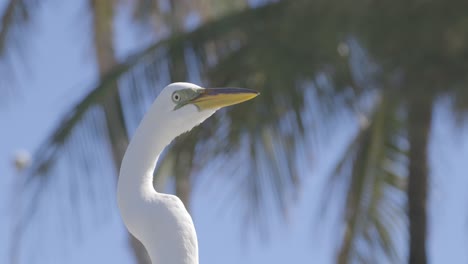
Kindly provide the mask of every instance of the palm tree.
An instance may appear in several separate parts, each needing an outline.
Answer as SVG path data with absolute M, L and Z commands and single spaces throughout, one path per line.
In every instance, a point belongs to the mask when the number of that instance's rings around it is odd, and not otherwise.
M 461 1 L 453 1 L 449 4 L 442 1 L 433 1 L 425 3 L 414 3 L 407 5 L 401 1 L 391 3 L 375 5 L 375 9 L 382 12 L 376 12 L 369 16 L 368 23 L 378 23 L 379 28 L 372 26 L 364 32 L 367 39 L 369 49 L 382 64 L 384 71 L 388 73 L 385 82 L 389 84 L 388 89 L 397 100 L 406 113 L 406 136 L 409 143 L 408 164 L 408 178 L 407 189 L 410 244 L 409 251 L 409 263 L 427 263 L 426 244 L 427 214 L 426 210 L 428 181 L 429 174 L 427 152 L 430 136 L 430 130 L 432 122 L 432 110 L 436 99 L 445 96 L 456 98 L 460 107 L 454 113 L 463 113 L 468 99 L 466 91 L 459 87 L 466 85 L 466 78 L 462 73 L 468 66 L 465 61 L 467 57 L 466 41 L 467 31 L 460 26 L 466 19 L 466 15 L 458 9 L 466 5 Z M 439 13 L 441 9 L 450 13 Z
M 147 104 L 146 95 L 171 80 L 191 80 L 217 86 L 232 85 L 254 87 L 262 92 L 262 96 L 254 103 L 224 112 L 191 133 L 180 138 L 171 146 L 159 168 L 157 178 L 169 174 L 187 178 L 215 157 L 235 162 L 237 157 L 246 157 L 247 166 L 233 175 L 246 182 L 245 195 L 250 198 L 246 211 L 259 216 L 268 193 L 273 194 L 279 211 L 287 211 L 287 194 L 294 191 L 301 181 L 294 157 L 306 134 L 319 133 L 334 122 L 358 113 L 362 122 L 330 179 L 330 183 L 349 182 L 342 216 L 346 227 L 337 254 L 337 262 L 370 261 L 384 257 L 398 261 L 403 255 L 395 247 L 395 235 L 404 228 L 407 204 L 409 225 L 409 263 L 426 263 L 427 184 L 429 176 L 427 154 L 434 101 L 443 96 L 454 97 L 454 112 L 463 114 L 468 105 L 466 70 L 468 33 L 464 24 L 467 18 L 463 1 L 454 1 L 449 5 L 442 0 L 408 4 L 404 0 L 381 4 L 367 1 L 313 1 L 298 0 L 267 4 L 261 8 L 243 10 L 216 18 L 189 33 L 179 32 L 136 53 L 103 75 L 99 84 L 67 114 L 54 133 L 44 141 L 30 173 L 29 184 L 58 176 L 50 172 L 60 150 L 69 147 L 67 143 L 80 126 L 94 127 L 85 117 L 94 106 L 101 104 L 118 89 L 112 83 L 117 82 L 126 93 L 123 116 L 142 116 L 138 105 Z M 321 128 L 311 125 L 311 109 Z M 222 127 L 226 120 L 230 120 L 228 129 Z M 203 149 L 203 158 L 194 154 Z M 407 197 L 407 203 L 401 197 Z
M 98 65 L 99 74 L 102 76 L 109 72 L 116 64 L 116 59 L 114 54 L 113 35 L 113 30 L 114 9 L 117 2 L 112 0 L 100 1 L 90 0 L 89 6 L 93 19 L 92 29 L 94 37 L 94 45 L 96 61 Z M 117 82 L 113 82 L 108 85 L 112 87 L 112 92 L 103 99 L 99 104 L 104 114 L 107 131 L 106 135 L 110 143 L 114 168 L 117 172 L 128 143 L 128 139 L 121 101 Z M 20 43 L 18 33 L 22 33 L 30 21 L 37 4 L 21 0 L 10 0 L 2 17 L 2 27 L 0 33 L 0 58 L 5 60 L 10 59 L 14 47 Z M 150 10 L 152 15 L 163 18 L 158 25 L 159 27 L 166 23 L 166 19 L 173 31 L 178 30 L 182 30 L 182 22 L 188 13 L 198 9 L 200 13 L 207 3 L 203 3 L 198 1 L 189 1 L 182 6 L 180 1 L 172 3 L 173 15 L 162 14 L 160 10 L 154 8 L 157 4 L 153 1 L 142 1 L 137 3 L 136 10 L 144 10 L 146 13 L 136 14 L 136 19 L 143 20 L 147 19 L 147 11 Z M 129 234 L 130 243 L 138 263 L 149 263 L 149 259 L 146 252 L 139 241 Z M 185 181 L 189 178 L 180 173 L 178 174 L 184 177 L 178 177 L 176 181 L 176 192 L 188 206 L 188 198 L 190 191 L 186 186 L 190 186 Z M 149 9 L 144 8 L 150 4 L 153 8 Z M 206 11 L 202 13 L 206 16 L 211 15 Z M 218 1 L 218 5 L 222 2 Z
M 115 57 L 113 41 L 114 33 L 113 29 L 115 1 L 109 0 L 90 0 L 90 9 L 93 15 L 94 44 L 97 62 L 100 76 L 104 76 L 108 72 L 116 65 L 117 61 Z M 115 171 L 119 171 L 119 165 L 121 162 L 129 141 L 126 128 L 122 105 L 117 82 L 114 82 L 108 85 L 113 86 L 112 90 L 101 103 L 106 120 L 108 134 L 108 138 L 110 142 L 113 163 Z M 130 234 L 128 234 L 131 247 L 133 250 L 137 263 L 143 264 L 146 263 L 150 264 L 150 259 L 143 246 L 137 239 Z

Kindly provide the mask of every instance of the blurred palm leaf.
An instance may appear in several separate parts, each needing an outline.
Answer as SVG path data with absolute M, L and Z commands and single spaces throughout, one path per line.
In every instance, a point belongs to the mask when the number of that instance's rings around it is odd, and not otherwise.
M 12 90 L 10 81 L 13 81 L 12 75 L 14 74 L 12 61 L 16 58 L 14 55 L 20 55 L 22 50 L 24 52 L 24 43 L 22 36 L 28 35 L 27 26 L 30 24 L 34 14 L 40 3 L 40 1 L 32 0 L 9 0 L 5 3 L 5 7 L 0 17 L 0 73 L 2 71 L 0 87 L 3 96 L 0 96 L 0 100 L 4 99 Z
M 349 183 L 343 216 L 346 227 L 343 235 L 342 244 L 338 256 L 337 263 L 369 262 L 382 261 L 382 254 L 387 257 L 390 262 L 401 262 L 401 257 L 395 247 L 395 234 L 404 227 L 404 222 L 401 216 L 405 213 L 405 199 L 404 195 L 406 175 L 406 146 L 400 143 L 405 140 L 403 132 L 404 123 L 401 116 L 395 115 L 398 104 L 390 98 L 383 96 L 377 103 L 369 120 L 371 124 L 364 124 L 344 156 L 342 161 L 338 163 L 337 170 L 332 178 L 336 181 L 340 177 L 347 177 Z
M 26 25 L 30 22 L 33 12 L 37 7 L 39 5 L 38 1 L 32 0 L 9 0 L 6 4 L 3 13 L 1 17 L 0 40 L 0 58 L 4 58 L 7 50 L 8 49 L 21 47 L 21 42 L 19 38 L 20 36 L 25 35 L 23 31 Z
M 405 184 L 407 156 L 405 117 L 408 94 L 442 94 L 457 95 L 456 105 L 465 108 L 467 102 L 465 66 L 468 45 L 458 45 L 460 39 L 447 41 L 444 37 L 446 28 L 439 25 L 420 33 L 420 27 L 399 20 L 403 17 L 420 17 L 425 24 L 443 1 L 416 4 L 409 9 L 402 0 L 386 4 L 363 1 L 304 1 L 297 0 L 268 4 L 260 8 L 243 10 L 216 19 L 189 33 L 178 33 L 129 57 L 103 76 L 100 83 L 67 114 L 54 132 L 42 144 L 29 175 L 29 186 L 40 186 L 41 181 L 56 182 L 59 175 L 49 171 L 65 148 L 73 155 L 74 149 L 70 142 L 74 135 L 90 124 L 84 118 L 90 114 L 89 109 L 96 109 L 115 88 L 112 84 L 118 82 L 124 108 L 125 122 L 129 131 L 133 131 L 146 109 L 160 89 L 172 81 L 187 80 L 207 86 L 242 86 L 259 90 L 263 95 L 256 100 L 219 113 L 194 131 L 177 139 L 169 148 L 157 171 L 165 175 L 194 175 L 210 162 L 229 163 L 222 171 L 237 176 L 239 189 L 250 199 L 244 205 L 247 215 L 261 219 L 268 208 L 284 213 L 302 179 L 295 162 L 305 137 L 316 134 L 326 134 L 327 125 L 341 119 L 340 113 L 361 110 L 363 100 L 371 94 L 377 94 L 382 98 L 372 101 L 368 118 L 369 125 L 362 128 L 339 164 L 334 179 L 345 177 L 349 181 L 343 218 L 346 226 L 338 258 L 339 262 L 375 260 L 379 255 L 370 255 L 362 250 L 364 246 L 386 254 L 390 260 L 400 260 L 401 254 L 395 248 L 395 230 L 400 230 L 404 216 L 401 194 Z M 465 43 L 466 27 L 462 27 L 465 16 L 460 15 L 450 20 L 448 27 Z M 459 12 L 463 10 L 461 0 L 449 8 Z M 103 139 L 98 130 L 91 138 Z M 421 40 L 431 40 L 427 50 Z M 368 51 L 378 63 L 370 62 Z M 37 196 L 37 190 L 30 188 L 31 192 Z M 33 209 L 41 200 L 35 199 Z M 89 149 L 96 151 L 102 144 Z M 415 35 L 418 40 L 407 41 Z M 203 150 L 203 157 L 195 155 Z M 184 167 L 174 166 L 184 162 Z M 74 186 L 63 186 L 68 190 Z
M 157 91 L 172 80 L 187 80 L 217 86 L 231 85 L 256 88 L 262 92 L 262 97 L 255 103 L 247 103 L 240 107 L 222 113 L 199 128 L 175 142 L 167 155 L 175 158 L 177 164 L 184 160 L 189 162 L 187 166 L 201 167 L 212 157 L 219 155 L 229 158 L 239 178 L 249 202 L 245 204 L 246 216 L 254 212 L 261 213 L 267 197 L 276 197 L 275 207 L 282 212 L 287 212 L 288 199 L 300 183 L 300 177 L 294 162 L 297 147 L 301 145 L 304 129 L 301 113 L 308 110 L 304 101 L 302 80 L 309 79 L 315 74 L 322 76 L 314 81 L 318 96 L 325 99 L 316 101 L 326 112 L 326 116 L 331 117 L 336 107 L 335 96 L 341 92 L 353 87 L 346 57 L 341 57 L 331 45 L 336 48 L 335 38 L 328 43 L 321 38 L 310 38 L 303 48 L 305 53 L 312 45 L 319 54 L 308 52 L 299 64 L 293 62 L 300 57 L 294 56 L 277 58 L 278 52 L 285 48 L 293 52 L 293 46 L 297 38 L 288 28 L 278 31 L 278 25 L 285 23 L 277 18 L 285 11 L 297 13 L 302 18 L 307 15 L 299 8 L 285 2 L 265 6 L 261 8 L 241 11 L 209 23 L 190 33 L 179 34 L 157 43 L 130 57 L 116 66 L 102 78 L 102 82 L 98 85 L 65 116 L 55 131 L 39 148 L 37 158 L 29 173 L 29 185 L 34 187 L 43 176 L 50 182 L 58 182 L 56 177 L 63 176 L 49 171 L 57 160 L 63 148 L 71 147 L 68 143 L 78 124 L 86 125 L 83 119 L 93 107 L 101 104 L 105 98 L 115 87 L 112 83 L 119 82 L 129 128 L 133 129 Z M 245 170 L 239 171 L 233 157 L 243 156 L 247 158 Z M 196 158 L 197 148 L 203 148 L 204 158 Z M 39 199 L 35 199 L 29 208 L 39 208 Z M 295 67 L 282 73 L 284 63 Z M 269 43 L 277 43 L 269 49 L 261 49 Z M 181 172 L 174 166 L 173 171 L 177 176 Z M 261 16 L 266 22 L 256 23 Z M 312 68 L 308 67 L 308 59 L 312 62 Z M 103 138 L 98 133 L 92 137 Z M 297 29 L 294 34 L 302 34 Z M 259 39 L 259 35 L 268 36 Z M 260 26 L 251 27 L 252 23 Z M 297 27 L 291 23 L 290 28 Z M 211 139 L 203 141 L 199 138 Z

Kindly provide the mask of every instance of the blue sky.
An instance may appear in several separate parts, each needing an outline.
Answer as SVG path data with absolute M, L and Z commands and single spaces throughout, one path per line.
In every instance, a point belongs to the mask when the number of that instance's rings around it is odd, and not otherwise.
M 8 103 L 0 107 L 1 132 L 0 143 L 0 235 L 0 263 L 8 263 L 8 253 L 12 222 L 12 206 L 18 197 L 13 196 L 14 180 L 19 177 L 12 167 L 13 154 L 19 149 L 34 150 L 59 120 L 60 114 L 87 92 L 96 77 L 87 28 L 90 24 L 85 6 L 74 1 L 66 3 L 48 5 L 48 9 L 42 8 L 30 31 L 33 35 L 24 46 L 27 54 L 20 62 L 17 57 L 12 65 L 18 70 L 21 65 L 27 65 L 27 70 L 19 70 L 18 81 L 12 85 L 20 92 L 8 99 Z M 316 221 L 321 192 L 326 174 L 334 157 L 346 143 L 353 130 L 346 122 L 324 145 L 328 147 L 316 159 L 312 177 L 306 176 L 298 194 L 296 203 L 292 203 L 285 222 L 271 214 L 270 236 L 267 241 L 261 240 L 253 228 L 244 229 L 236 205 L 223 209 L 219 203 L 219 195 L 229 188 L 228 181 L 220 177 L 215 188 L 207 182 L 212 178 L 207 170 L 194 185 L 192 211 L 199 238 L 201 263 L 306 263 L 331 263 L 341 228 L 334 209 L 326 218 Z M 468 263 L 467 238 L 468 231 L 467 224 L 468 180 L 467 176 L 468 140 L 465 126 L 454 133 L 455 125 L 442 100 L 436 110 L 430 150 L 431 170 L 429 254 L 432 263 Z M 30 253 L 33 257 L 43 259 L 40 263 L 132 263 L 131 255 L 128 253 L 124 229 L 116 208 L 115 201 L 111 200 L 103 223 L 91 225 L 85 231 L 81 240 L 64 239 L 66 243 L 57 242 L 56 235 L 38 231 L 39 236 L 28 236 L 29 242 L 39 241 L 45 245 L 50 243 L 60 245 L 58 252 L 45 247 L 44 251 Z M 145 43 L 133 32 L 126 13 L 121 10 L 116 22 L 121 29 L 116 36 L 119 58 L 123 56 L 138 45 Z M 330 206 L 335 209 L 337 201 L 330 201 Z M 113 183 L 109 181 L 109 190 L 113 190 Z M 404 247 L 407 241 L 402 241 L 399 247 Z M 303 168 L 306 172 L 312 168 Z M 26 257 L 22 263 L 28 263 Z M 0 8 L 5 3 L 1 0 Z M 91 212 L 89 208 L 83 211 Z

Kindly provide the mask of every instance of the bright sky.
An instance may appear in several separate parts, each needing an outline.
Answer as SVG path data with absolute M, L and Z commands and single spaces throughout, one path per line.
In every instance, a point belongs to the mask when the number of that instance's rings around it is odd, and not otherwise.
M 95 67 L 90 55 L 92 49 L 88 41 L 87 27 L 90 23 L 84 16 L 86 9 L 75 0 L 64 4 L 50 4 L 47 9 L 41 9 L 37 20 L 30 29 L 34 37 L 29 39 L 25 47 L 28 52 L 23 63 L 30 70 L 21 72 L 17 85 L 20 90 L 18 95 L 8 99 L 9 104 L 0 106 L 1 129 L 0 134 L 0 201 L 0 220 L 0 263 L 8 263 L 9 239 L 11 235 L 11 213 L 13 180 L 17 176 L 12 167 L 12 155 L 19 149 L 34 150 L 55 125 L 61 114 L 74 102 L 86 93 L 95 77 Z M 335 134 L 328 144 L 328 148 L 317 158 L 314 177 L 306 178 L 298 196 L 298 202 L 290 209 L 287 224 L 275 219 L 270 223 L 271 237 L 265 242 L 253 233 L 243 233 L 242 220 L 236 217 L 236 207 L 221 211 L 219 196 L 229 187 L 220 179 L 215 188 L 207 187 L 207 176 L 202 176 L 195 185 L 193 196 L 193 216 L 199 238 L 201 264 L 233 263 L 304 263 L 309 260 L 315 263 L 331 263 L 339 229 L 333 215 L 321 221 L 314 221 L 324 177 L 331 162 L 326 163 L 344 144 L 351 131 L 344 126 L 341 133 Z M 442 106 L 437 108 L 431 146 L 432 176 L 431 183 L 429 249 L 431 263 L 468 263 L 466 247 L 468 230 L 466 224 L 468 213 L 466 209 L 468 180 L 467 175 L 468 140 L 467 133 L 452 134 L 454 127 L 447 112 Z M 60 253 L 49 250 L 34 253 L 35 257 L 41 259 L 38 263 L 132 263 L 131 257 L 126 249 L 126 237 L 115 204 L 113 205 L 106 223 L 90 229 L 85 233 L 82 239 L 60 249 Z M 122 28 L 117 37 L 119 55 L 125 54 L 139 42 L 129 30 L 128 14 L 120 13 L 116 22 Z M 53 238 L 41 232 L 42 236 L 35 239 L 46 246 Z M 0 0 L 1 7 L 6 0 Z M 30 263 L 27 259 L 21 263 Z M 18 67 L 18 60 L 13 63 Z

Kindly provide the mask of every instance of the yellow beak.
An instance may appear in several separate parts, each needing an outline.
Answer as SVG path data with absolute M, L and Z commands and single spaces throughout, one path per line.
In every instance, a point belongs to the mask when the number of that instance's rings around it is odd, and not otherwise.
M 259 92 L 253 90 L 241 88 L 207 88 L 203 89 L 199 96 L 191 100 L 191 103 L 195 104 L 200 110 L 213 109 L 217 109 L 228 106 L 240 103 L 251 99 L 259 95 Z

